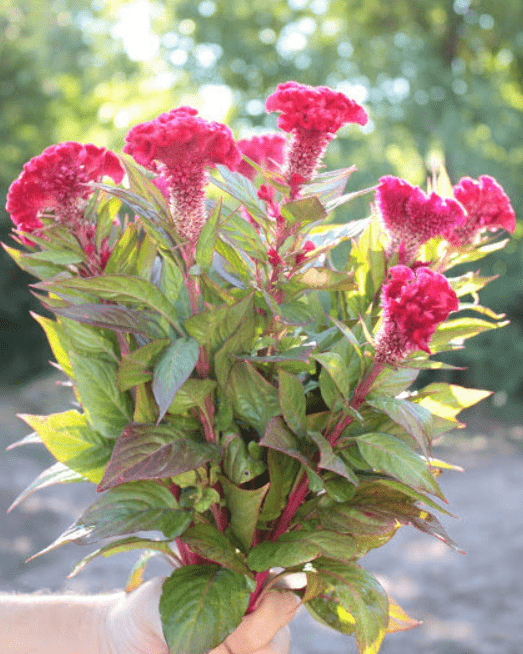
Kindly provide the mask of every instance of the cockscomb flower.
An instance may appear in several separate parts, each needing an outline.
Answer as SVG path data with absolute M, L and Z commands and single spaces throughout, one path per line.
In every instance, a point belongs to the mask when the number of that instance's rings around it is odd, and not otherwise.
M 454 195 L 464 208 L 466 213 L 466 219 L 464 224 L 449 231 L 446 238 L 457 247 L 465 247 L 473 243 L 482 231 L 495 232 L 501 228 L 513 234 L 516 224 L 516 216 L 508 197 L 499 183 L 493 178 L 487 175 L 481 175 L 477 181 L 469 177 L 462 178 L 458 184 L 453 187 Z
M 388 233 L 390 239 L 387 251 L 389 255 L 400 250 L 406 263 L 412 261 L 421 245 L 432 238 L 441 235 L 446 235 L 450 229 L 462 225 L 465 220 L 465 213 L 459 203 L 452 199 L 443 199 L 433 192 L 428 196 L 418 187 L 413 187 L 405 180 L 391 176 L 385 176 L 380 178 L 375 197 L 376 204 L 380 213 L 382 222 Z
M 120 183 L 124 175 L 124 171 L 117 157 L 113 152 L 90 144 L 84 145 L 74 142 L 66 142 L 48 147 L 38 156 L 26 163 L 20 176 L 12 183 L 7 196 L 6 208 L 19 232 L 38 234 L 43 226 L 42 218 L 45 217 L 70 226 L 75 232 L 80 227 L 87 201 L 93 192 L 89 182 L 98 182 L 105 176 L 111 177 L 116 183 Z M 31 244 L 28 239 L 23 238 L 24 242 Z
M 242 158 L 229 128 L 220 123 L 209 122 L 197 116 L 197 110 L 189 107 L 179 107 L 161 115 L 151 121 L 137 125 L 130 130 L 126 137 L 124 152 L 130 154 L 139 164 L 161 176 L 169 191 L 172 215 L 178 233 L 193 244 L 196 240 L 206 220 L 204 201 L 205 188 L 207 184 L 206 169 L 222 164 L 234 170 Z
M 404 265 L 396 265 L 389 270 L 390 280 L 383 286 L 381 300 L 383 311 L 383 321 L 375 339 L 376 349 L 375 360 L 379 363 L 395 365 L 412 352 L 422 350 L 430 354 L 429 343 L 438 325 L 449 317 L 450 312 L 458 310 L 459 304 L 456 294 L 444 276 L 424 267 L 419 267 L 414 270 Z
M 293 175 L 299 175 L 303 181 L 311 180 L 329 143 L 338 129 L 348 123 L 366 124 L 368 119 L 366 112 L 361 106 L 341 93 L 324 86 L 314 87 L 291 81 L 279 85 L 274 93 L 266 99 L 266 112 L 280 112 L 277 125 L 280 129 L 293 134 L 294 138 L 287 156 L 285 174 L 288 180 Z
M 278 170 L 284 159 L 284 152 L 287 141 L 283 135 L 279 134 L 265 134 L 260 136 L 256 135 L 248 139 L 238 140 L 237 145 L 241 153 L 245 155 L 255 163 L 271 171 Z M 252 181 L 255 177 L 257 171 L 243 159 L 238 165 L 236 170 L 243 175 Z

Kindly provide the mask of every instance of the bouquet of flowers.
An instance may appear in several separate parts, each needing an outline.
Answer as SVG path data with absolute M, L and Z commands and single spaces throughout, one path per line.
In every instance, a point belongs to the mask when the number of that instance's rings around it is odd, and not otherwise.
M 410 525 L 456 548 L 434 513 L 448 513 L 436 478 L 451 465 L 432 457 L 432 440 L 459 426 L 458 414 L 490 393 L 437 382 L 415 391 L 411 388 L 421 370 L 450 368 L 430 355 L 462 347 L 464 340 L 504 324 L 501 317 L 479 304 L 478 291 L 491 280 L 474 271 L 447 278 L 444 273 L 459 264 L 474 262 L 506 245 L 492 233 L 515 230 L 515 214 L 504 191 L 492 177 L 464 178 L 453 187 L 441 165 L 433 173 L 426 192 L 397 177 L 384 176 L 375 188 L 344 192 L 354 168 L 318 173 L 328 144 L 343 125 L 368 121 L 364 108 L 333 89 L 286 82 L 267 99 L 267 112 L 279 112 L 278 132 L 236 142 L 227 126 L 203 120 L 192 107 L 180 107 L 129 130 L 122 157 L 98 147 L 70 142 L 52 146 L 28 163 L 9 191 L 7 204 L 19 248 L 4 246 L 20 267 L 40 280 L 32 286 L 54 318 L 34 316 L 45 331 L 58 366 L 73 387 L 79 407 L 58 414 L 21 416 L 34 432 L 22 442 L 42 442 L 57 460 L 18 499 L 50 484 L 91 481 L 101 495 L 45 552 L 67 543 L 101 545 L 76 565 L 74 575 L 95 557 L 145 549 L 130 578 L 129 589 L 139 584 L 150 556 L 163 556 L 174 568 L 164 584 L 159 610 L 170 650 L 202 654 L 222 642 L 256 606 L 262 594 L 285 576 L 300 572 L 305 585 L 296 591 L 314 618 L 356 639 L 360 654 L 377 652 L 385 634 L 417 625 L 358 562 L 369 550 L 384 545 L 402 525 Z M 371 216 L 343 224 L 330 223 L 331 213 L 362 194 L 372 194 Z

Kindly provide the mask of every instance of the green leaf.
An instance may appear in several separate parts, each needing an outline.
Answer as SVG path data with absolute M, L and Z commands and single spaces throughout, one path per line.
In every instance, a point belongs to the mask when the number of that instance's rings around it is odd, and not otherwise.
M 306 182 L 303 186 L 304 193 L 318 196 L 318 199 L 325 205 L 341 196 L 348 180 L 351 174 L 356 170 L 356 165 L 348 168 L 325 172 L 315 176 L 313 180 Z
M 277 451 L 287 455 L 297 460 L 309 469 L 313 470 L 312 464 L 299 448 L 299 444 L 294 435 L 288 428 L 281 417 L 276 417 L 271 419 L 263 436 L 259 443 L 260 445 Z
M 174 427 L 163 425 L 157 426 L 153 425 L 130 423 L 123 431 L 114 448 L 110 461 L 105 470 L 104 476 L 98 487 L 99 492 L 129 481 L 163 478 L 169 477 L 198 468 L 219 458 L 220 452 L 217 447 L 209 444 L 196 442 L 182 436 Z
M 210 177 L 210 182 L 219 188 L 225 191 L 243 205 L 251 213 L 258 216 L 264 216 L 265 213 L 263 203 L 258 199 L 256 189 L 250 180 L 239 173 L 230 171 L 226 166 L 218 165 L 216 167 L 224 181 L 223 182 L 215 177 Z
M 171 405 L 177 392 L 187 380 L 193 371 L 197 363 L 200 351 L 199 343 L 194 338 L 180 338 L 164 351 L 154 367 L 152 390 L 160 411 L 158 421 L 159 423 Z
M 365 401 L 372 407 L 384 413 L 394 422 L 404 429 L 418 444 L 425 455 L 428 455 L 428 450 L 432 441 L 433 433 L 433 421 L 431 413 L 425 408 L 410 401 L 387 397 L 372 398 Z
M 309 431 L 308 434 L 317 446 L 319 451 L 320 457 L 318 467 L 325 470 L 329 470 L 347 479 L 352 483 L 356 485 L 358 484 L 358 480 L 356 476 L 348 466 L 344 462 L 341 458 L 337 456 L 328 440 L 319 432 Z
M 72 578 L 84 569 L 91 561 L 100 556 L 107 558 L 119 553 L 124 553 L 138 549 L 155 550 L 170 558 L 172 563 L 176 563 L 172 551 L 169 545 L 169 541 L 153 540 L 134 537 L 128 537 L 123 539 L 119 539 L 108 544 L 96 550 L 85 557 L 75 565 L 72 571 L 67 576 L 68 579 Z
M 357 539 L 361 536 L 378 536 L 387 535 L 395 532 L 398 526 L 395 516 L 390 513 L 377 511 L 375 507 L 371 504 L 360 507 L 350 503 L 337 503 L 327 507 L 320 507 L 317 511 L 322 527 L 326 529 L 342 533 L 347 533 L 352 535 Z
M 222 234 L 230 245 L 241 250 L 247 255 L 253 258 L 261 260 L 265 260 L 267 255 L 267 247 L 262 241 L 256 229 L 238 212 L 234 212 L 224 221 L 220 227 Z
M 352 615 L 355 621 L 355 636 L 360 654 L 371 653 L 374 646 L 382 641 L 385 630 L 388 624 L 388 596 L 374 577 L 354 563 L 343 563 L 327 559 L 320 559 L 315 562 L 315 567 L 334 589 L 339 600 L 344 609 Z
M 398 395 L 409 388 L 418 376 L 419 370 L 411 368 L 399 368 L 395 369 L 386 367 L 380 373 L 372 385 L 370 390 L 366 397 L 370 399 L 377 397 L 384 396 L 394 397 Z
M 117 374 L 117 365 L 91 357 L 82 357 L 74 355 L 72 361 L 76 388 L 83 408 L 92 427 L 108 438 L 117 438 L 132 418 L 132 405 L 129 396 L 118 391 L 116 382 Z
M 341 224 L 321 224 L 313 227 L 308 234 L 308 239 L 314 243 L 318 251 L 328 252 L 341 243 L 353 239 L 358 238 L 364 230 L 369 226 L 370 218 L 365 218 Z
M 325 352 L 323 353 L 313 355 L 313 358 L 321 364 L 323 370 L 325 370 L 329 375 L 343 398 L 347 399 L 349 392 L 350 381 L 347 374 L 347 368 L 341 356 L 335 352 Z
M 15 248 L 10 247 L 3 243 L 1 245 L 7 253 L 21 269 L 37 278 L 41 280 L 49 279 L 62 272 L 63 268 L 64 267 L 47 262 L 33 259 L 30 254 L 25 253 Z
M 356 438 L 360 452 L 369 465 L 376 471 L 385 473 L 410 486 L 442 497 L 441 492 L 426 462 L 410 447 L 397 437 L 383 433 L 369 433 Z
M 261 521 L 268 522 L 276 519 L 280 516 L 292 487 L 301 468 L 299 461 L 284 454 L 274 449 L 269 449 L 267 458 L 270 482 L 270 486 L 265 498 L 259 517 Z
M 341 604 L 334 590 L 332 589 L 313 598 L 305 603 L 305 607 L 315 620 L 323 624 L 334 629 L 342 634 L 353 635 L 355 628 L 355 622 L 354 618 Z M 312 573 L 308 573 L 308 577 Z
M 481 277 L 477 271 L 471 271 L 455 278 L 448 278 L 448 281 L 451 287 L 459 298 L 470 294 L 474 296 L 489 283 L 497 278 L 497 276 L 487 277 Z
M 281 205 L 281 214 L 290 225 L 298 225 L 301 227 L 314 222 L 323 221 L 327 216 L 327 212 L 316 195 L 311 196 L 285 203 Z
M 122 392 L 130 389 L 138 384 L 147 382 L 152 380 L 153 376 L 151 368 L 160 354 L 170 342 L 167 338 L 154 340 L 143 346 L 123 356 L 119 368 L 116 381 L 118 389 Z
M 191 551 L 209 560 L 219 564 L 229 569 L 245 575 L 252 576 L 245 563 L 245 557 L 238 552 L 234 545 L 230 542 L 226 536 L 215 527 L 208 524 L 198 523 L 188 529 L 179 539 L 188 546 Z
M 34 286 L 39 289 L 60 295 L 66 294 L 70 291 L 77 291 L 115 302 L 143 306 L 158 311 L 179 333 L 183 334 L 176 312 L 163 293 L 152 283 L 139 277 L 127 275 L 113 274 L 87 278 L 78 278 L 62 279 L 58 281 L 42 282 Z
M 379 226 L 377 220 L 373 220 L 368 226 L 360 237 L 357 242 L 353 244 L 351 251 L 351 260 L 354 260 L 355 268 L 355 281 L 357 282 L 359 291 L 367 305 L 372 302 L 376 294 L 381 288 L 385 278 L 387 264 L 383 246 L 380 240 L 381 235 Z
M 216 381 L 209 379 L 197 379 L 189 378 L 177 392 L 172 403 L 168 409 L 168 413 L 175 414 L 183 413 L 189 409 L 195 407 L 199 407 L 203 409 L 205 405 L 205 399 L 213 392 L 217 385 Z
M 63 328 L 65 334 L 70 340 L 69 350 L 81 355 L 85 355 L 113 362 L 118 362 L 117 345 L 116 337 L 112 332 L 62 317 L 60 323 Z
M 70 483 L 86 481 L 84 476 L 74 471 L 62 463 L 58 462 L 45 470 L 25 489 L 16 497 L 7 511 L 8 513 L 17 506 L 30 495 L 37 490 L 45 488 L 55 484 L 64 483 Z
M 89 427 L 85 414 L 81 414 L 74 410 L 44 416 L 30 415 L 19 415 L 30 427 L 36 431 L 51 454 L 60 462 L 94 483 L 98 483 L 103 473 L 104 467 L 110 457 L 111 449 L 109 442 Z M 98 456 L 93 460 L 92 456 L 93 451 Z
M 260 509 L 266 494 L 269 488 L 269 483 L 255 490 L 246 490 L 237 486 L 225 477 L 220 477 L 220 481 L 225 495 L 226 505 L 230 513 L 230 526 L 234 534 L 239 540 L 245 551 L 248 551 L 251 547 L 255 530 L 259 519 Z
M 227 383 L 224 390 L 232 405 L 237 417 L 251 425 L 261 434 L 265 431 L 270 420 L 281 413 L 278 395 L 278 390 L 267 381 L 261 374 L 257 372 L 251 364 L 246 362 L 237 361 L 232 364 Z
M 160 613 L 164 633 L 170 652 L 189 652 L 193 654 L 205 654 L 223 642 L 240 624 L 248 606 L 250 594 L 246 578 L 241 574 L 216 565 L 188 565 L 175 570 L 164 584 L 160 604 Z
M 215 205 L 213 210 L 210 214 L 199 235 L 195 252 L 196 262 L 202 271 L 206 273 L 211 269 L 212 265 L 216 242 L 219 221 L 221 210 L 221 201 Z
M 73 378 L 74 375 L 68 352 L 70 344 L 62 326 L 55 321 L 39 315 L 31 313 L 31 316 L 37 321 L 44 331 L 54 356 L 61 369 L 68 377 Z
M 307 432 L 306 417 L 306 400 L 303 386 L 299 379 L 294 375 L 285 371 L 280 369 L 279 371 L 278 388 L 281 411 L 285 421 L 290 429 L 300 437 L 305 436 Z
M 303 362 L 308 363 L 311 355 L 315 348 L 315 346 L 297 346 L 277 354 L 263 356 L 253 355 L 242 355 L 240 356 L 232 355 L 243 361 L 248 361 L 252 363 L 270 363 Z
M 238 485 L 247 482 L 261 474 L 265 471 L 267 467 L 261 459 L 261 449 L 257 443 L 252 440 L 248 447 L 240 435 L 232 433 L 225 433 L 222 438 L 222 443 L 225 449 L 222 465 L 224 471 L 226 475 L 234 484 Z
M 250 551 L 247 560 L 248 567 L 257 572 L 268 570 L 274 567 L 289 568 L 309 562 L 321 556 L 349 562 L 357 554 L 354 539 L 349 535 L 328 531 L 293 531 L 281 535 L 274 542 L 266 541 L 259 544 Z
M 127 484 L 110 490 L 90 506 L 75 523 L 50 545 L 34 556 L 39 556 L 70 542 L 82 545 L 90 544 L 106 538 L 125 535 L 143 531 L 162 531 L 167 538 L 172 540 L 181 535 L 192 521 L 192 513 L 180 509 L 170 490 L 157 483 L 148 481 Z
M 463 341 L 486 331 L 503 327 L 510 323 L 507 321 L 503 321 L 495 323 L 483 320 L 478 318 L 467 317 L 465 318 L 457 318 L 453 320 L 448 320 L 440 324 L 437 329 L 431 340 L 430 345 L 432 352 L 439 352 L 451 349 L 453 344 L 461 345 Z
M 112 330 L 117 332 L 138 334 L 150 339 L 156 338 L 163 335 L 163 331 L 158 322 L 157 316 L 149 311 L 130 309 L 119 305 L 87 303 L 85 304 L 56 307 L 50 309 L 56 314 L 88 325 Z
M 237 275 L 247 283 L 250 279 L 250 270 L 245 258 L 233 247 L 222 238 L 218 237 L 216 244 L 216 252 L 230 265 L 230 271 L 226 268 L 233 275 Z M 229 281 L 227 277 L 225 278 Z
M 138 247 L 138 233 L 135 223 L 129 223 L 123 233 L 115 244 L 104 269 L 104 275 L 116 273 L 133 275 L 136 274 L 136 270 Z

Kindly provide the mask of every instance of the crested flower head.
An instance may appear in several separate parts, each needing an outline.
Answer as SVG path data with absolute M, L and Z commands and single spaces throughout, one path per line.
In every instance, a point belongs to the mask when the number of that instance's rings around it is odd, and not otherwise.
M 448 230 L 460 225 L 465 221 L 465 215 L 463 209 L 454 199 L 443 199 L 433 192 L 427 197 L 419 187 L 414 187 L 404 180 L 391 176 L 383 176 L 377 189 L 375 199 L 384 226 L 389 234 L 390 240 L 388 249 L 389 253 L 400 250 L 404 253 L 405 261 L 411 261 L 415 256 L 420 246 L 433 237 L 447 234 Z
M 205 169 L 222 164 L 234 170 L 242 159 L 229 128 L 220 123 L 209 122 L 197 116 L 197 111 L 189 107 L 180 107 L 161 115 L 151 121 L 137 125 L 130 130 L 126 137 L 126 145 L 123 151 L 129 154 L 140 164 L 159 175 L 163 178 L 163 184 L 168 188 L 174 221 L 179 233 L 191 242 L 195 242 L 206 219 L 204 204 L 204 192 L 207 181 Z
M 262 135 L 256 135 L 248 139 L 238 140 L 237 145 L 241 153 L 245 155 L 255 163 L 272 171 L 277 170 L 284 160 L 284 151 L 286 143 L 286 138 L 280 134 L 266 134 Z M 236 168 L 237 171 L 252 181 L 256 175 L 256 170 L 243 159 Z
M 503 229 L 510 233 L 514 232 L 516 224 L 516 217 L 508 197 L 502 188 L 495 179 L 484 174 L 477 180 L 468 177 L 462 178 L 458 184 L 453 187 L 454 195 L 464 208 L 466 213 L 466 219 L 463 225 L 449 231 L 447 235 L 448 240 L 454 245 L 461 247 L 471 244 L 481 232 L 486 230 L 492 232 Z
M 77 227 L 82 217 L 86 202 L 93 192 L 89 182 L 98 182 L 105 176 L 109 176 L 118 184 L 124 176 L 124 171 L 117 157 L 113 152 L 90 144 L 84 145 L 74 142 L 66 142 L 46 148 L 39 156 L 26 163 L 21 174 L 13 183 L 8 191 L 6 208 L 19 231 L 38 234 L 43 225 L 41 218 L 45 217 Z
M 314 87 L 290 81 L 279 85 L 274 93 L 266 99 L 266 112 L 280 112 L 278 119 L 278 127 L 284 131 L 293 133 L 294 139 L 288 154 L 285 173 L 289 181 L 296 174 L 305 182 L 313 177 L 327 147 L 336 132 L 344 125 L 348 123 L 366 124 L 368 119 L 366 112 L 361 106 L 341 93 L 324 86 Z
M 456 294 L 444 276 L 425 267 L 418 267 L 414 270 L 403 265 L 396 265 L 389 270 L 390 279 L 383 287 L 381 300 L 383 311 L 383 321 L 376 338 L 376 361 L 393 365 L 405 358 L 408 354 L 417 350 L 422 350 L 430 354 L 429 343 L 438 325 L 448 318 L 449 312 L 458 310 L 459 304 Z

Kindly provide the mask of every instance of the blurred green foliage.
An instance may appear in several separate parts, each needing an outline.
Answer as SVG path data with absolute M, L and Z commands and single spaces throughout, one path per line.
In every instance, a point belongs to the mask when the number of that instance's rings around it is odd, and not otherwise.
M 8 0 L 0 10 L 0 98 L 0 190 L 3 196 L 24 162 L 52 143 L 73 139 L 121 149 L 125 133 L 133 125 L 182 104 L 194 105 L 206 117 L 226 121 L 238 136 L 275 127 L 276 117 L 264 113 L 264 100 L 279 82 L 293 79 L 307 84 L 331 86 L 364 103 L 372 119 L 364 131 L 352 126 L 344 128 L 328 150 L 328 167 L 356 164 L 359 172 L 350 180 L 348 190 L 376 184 L 379 177 L 389 173 L 407 178 L 411 183 L 424 184 L 434 158 L 443 157 L 454 184 L 461 176 L 487 174 L 496 177 L 510 196 L 517 214 L 523 213 L 523 0 L 285 0 L 215 0 L 159 2 L 111 0 L 57 0 L 47 3 Z M 482 301 L 513 320 L 508 328 L 476 339 L 453 360 L 470 368 L 459 377 L 462 382 L 498 391 L 495 404 L 502 405 L 504 398 L 523 399 L 523 381 L 520 375 L 523 359 L 523 223 L 505 252 L 482 263 L 482 273 L 501 275 L 482 293 Z M 1 259 L 0 356 L 5 381 L 18 381 L 40 369 L 49 356 L 43 334 L 26 317 L 32 302 L 25 286 L 28 281 L 5 256 Z M 364 203 L 336 216 L 338 222 L 360 217 L 367 210 Z M 2 214 L 2 239 L 6 240 L 9 228 L 7 215 Z

